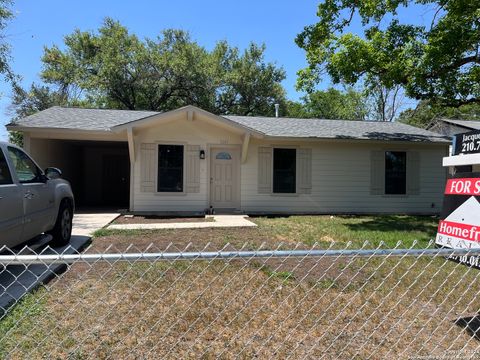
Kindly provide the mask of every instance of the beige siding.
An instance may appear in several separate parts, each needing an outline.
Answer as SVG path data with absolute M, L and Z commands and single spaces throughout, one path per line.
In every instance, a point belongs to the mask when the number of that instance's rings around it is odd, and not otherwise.
M 134 179 L 133 188 L 134 193 L 133 210 L 139 212 L 200 212 L 209 207 L 209 178 L 208 174 L 209 160 L 209 146 L 221 144 L 228 146 L 242 144 L 242 134 L 236 134 L 209 123 L 205 120 L 197 117 L 192 121 L 183 116 L 161 125 L 139 130 L 134 135 L 136 159 L 133 174 Z M 179 194 L 165 194 L 153 192 L 142 192 L 140 187 L 141 182 L 140 165 L 141 152 L 140 147 L 142 143 L 170 144 L 197 145 L 201 149 L 206 151 L 206 159 L 199 161 L 199 184 L 192 191 Z M 186 182 L 183 187 L 188 191 Z
M 250 146 L 247 163 L 242 165 L 242 182 L 241 196 L 242 209 L 246 212 L 283 212 L 306 213 L 436 213 L 440 211 L 442 203 L 442 195 L 445 182 L 446 171 L 441 164 L 446 152 L 445 146 L 409 145 L 400 145 L 394 146 L 387 144 L 332 142 L 304 142 L 300 146 L 312 149 L 312 187 L 311 194 L 286 195 L 270 194 L 259 194 L 257 188 L 258 146 L 283 145 L 279 142 L 272 143 L 263 142 L 253 140 Z M 421 168 L 420 173 L 420 191 L 419 195 L 399 196 L 371 195 L 370 189 L 371 173 L 370 167 L 371 159 L 371 152 L 375 150 L 407 150 L 419 152 Z M 291 142 L 284 145 L 292 145 Z

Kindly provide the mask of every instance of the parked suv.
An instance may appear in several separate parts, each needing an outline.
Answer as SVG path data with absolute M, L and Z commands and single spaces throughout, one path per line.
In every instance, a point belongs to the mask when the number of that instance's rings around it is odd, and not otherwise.
M 17 146 L 0 141 L 0 246 L 14 247 L 31 239 L 43 233 L 51 234 L 53 238 L 52 245 L 64 245 L 68 243 L 71 236 L 74 207 L 74 199 L 70 184 L 65 180 L 61 179 L 61 171 L 55 168 L 47 168 L 44 173 L 27 153 Z

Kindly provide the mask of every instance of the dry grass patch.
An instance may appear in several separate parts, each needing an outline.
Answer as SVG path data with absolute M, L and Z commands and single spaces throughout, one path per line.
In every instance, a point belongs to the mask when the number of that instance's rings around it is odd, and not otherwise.
M 440 259 L 381 259 L 350 259 L 342 264 L 320 260 L 304 262 L 297 259 L 256 261 L 185 261 L 130 264 L 126 263 L 86 265 L 77 263 L 60 279 L 35 295 L 40 300 L 34 313 L 16 321 L 7 332 L 1 332 L 1 350 L 13 358 L 82 358 L 90 356 L 97 358 L 212 358 L 293 357 L 360 358 L 408 357 L 412 355 L 443 355 L 447 349 L 475 352 L 479 343 L 453 323 L 459 316 L 476 312 L 475 299 L 480 287 L 477 280 L 478 273 Z
M 120 263 L 75 264 L 56 281 L 27 298 L 0 322 L 0 357 L 23 358 L 215 358 L 320 358 L 407 358 L 415 355 L 442 356 L 450 349 L 456 355 L 472 356 L 479 347 L 478 341 L 454 323 L 460 318 L 474 315 L 478 313 L 477 295 L 480 290 L 479 272 L 440 258 L 342 258 L 332 258 L 171 261 Z M 318 222 L 327 224 L 320 227 L 312 216 L 274 219 L 255 218 L 260 228 L 102 232 L 88 252 L 145 251 L 172 251 L 277 248 L 310 248 L 310 237 L 325 236 L 339 240 L 340 247 L 347 239 L 344 230 L 352 236 L 378 237 L 394 219 L 386 217 L 376 227 L 368 217 L 348 217 L 342 218 L 316 217 Z M 418 218 L 411 229 L 399 220 L 394 234 L 408 240 L 418 236 L 427 237 L 435 219 Z

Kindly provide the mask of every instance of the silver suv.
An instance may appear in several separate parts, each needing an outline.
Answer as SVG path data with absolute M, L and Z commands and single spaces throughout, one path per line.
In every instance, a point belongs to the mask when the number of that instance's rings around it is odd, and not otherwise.
M 61 178 L 61 171 L 55 168 L 47 168 L 44 173 L 26 152 L 17 146 L 0 141 L 0 246 L 14 247 L 27 241 L 43 233 L 51 234 L 53 238 L 52 245 L 65 245 L 70 241 L 74 208 L 74 197 L 69 183 Z

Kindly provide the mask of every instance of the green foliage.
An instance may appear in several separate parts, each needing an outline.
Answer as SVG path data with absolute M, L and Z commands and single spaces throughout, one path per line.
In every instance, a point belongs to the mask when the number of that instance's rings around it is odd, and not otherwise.
M 10 107 L 13 113 L 12 123 L 13 123 L 17 120 L 56 105 L 67 105 L 74 102 L 69 102 L 66 94 L 59 91 L 55 91 L 48 87 L 32 84 L 28 91 L 24 90 L 16 81 L 13 83 L 12 102 Z M 21 132 L 11 131 L 9 134 L 9 141 L 20 146 L 23 144 L 23 136 Z
M 421 101 L 416 107 L 415 109 L 407 109 L 401 113 L 398 120 L 405 123 L 419 127 L 425 128 L 432 124 L 437 119 L 442 117 L 445 118 L 456 119 L 471 120 L 480 119 L 480 104 L 470 104 L 461 106 L 457 108 L 455 107 L 446 107 L 433 104 L 433 105 L 428 101 Z
M 285 103 L 285 93 L 280 83 L 285 77 L 284 70 L 271 63 L 266 63 L 264 59 L 265 47 L 252 44 L 243 52 L 224 41 L 218 43 L 210 52 L 191 39 L 188 33 L 180 30 L 165 30 L 155 39 L 141 40 L 118 22 L 108 18 L 96 33 L 77 30 L 65 37 L 64 46 L 55 46 L 45 49 L 42 59 L 44 66 L 41 76 L 44 81 L 57 87 L 61 93 L 71 98 L 73 94 L 82 94 L 82 98 L 97 107 L 166 111 L 190 104 L 218 114 L 263 115 L 273 115 L 275 103 Z
M 13 73 L 10 67 L 9 63 L 11 59 L 10 56 L 10 45 L 5 41 L 6 37 L 3 33 L 9 21 L 13 18 L 13 14 L 10 8 L 12 4 L 12 0 L 0 0 L 0 73 L 9 81 L 15 81 L 16 77 Z
M 345 120 L 365 120 L 368 111 L 366 103 L 366 98 L 364 94 L 351 88 L 346 89 L 346 91 L 342 91 L 332 88 L 322 91 L 315 91 L 303 97 L 301 102 L 289 102 L 287 113 L 289 117 L 308 118 L 336 119 Z
M 335 83 L 354 84 L 362 80 L 367 84 L 379 84 L 390 90 L 399 85 L 404 88 L 407 96 L 420 100 L 429 100 L 443 106 L 455 107 L 480 102 L 480 59 L 478 55 L 480 40 L 480 2 L 476 0 L 365 0 L 361 1 L 343 0 L 325 0 L 318 7 L 318 23 L 306 27 L 296 40 L 297 44 L 307 52 L 308 67 L 299 72 L 298 87 L 311 91 L 324 74 L 328 74 Z M 422 7 L 432 15 L 431 24 L 420 26 L 400 22 L 397 12 L 403 6 L 408 7 Z M 349 33 L 348 29 L 352 22 L 359 17 L 364 28 L 362 36 Z

